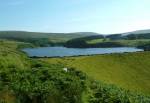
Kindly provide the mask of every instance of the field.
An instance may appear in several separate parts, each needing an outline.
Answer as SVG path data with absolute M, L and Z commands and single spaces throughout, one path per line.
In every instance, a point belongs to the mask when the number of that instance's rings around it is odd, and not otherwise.
M 150 94 L 150 52 L 140 52 L 136 53 L 114 54 L 99 55 L 89 56 L 72 57 L 58 58 L 48 58 L 40 59 L 40 60 L 48 62 L 50 64 L 54 64 L 59 63 L 63 64 L 67 67 L 73 67 L 84 72 L 89 76 L 95 79 L 96 80 L 104 81 L 105 83 L 114 84 L 123 88 L 138 92 L 140 92 L 146 94 Z
M 89 44 L 94 44 L 104 42 L 104 39 L 95 39 L 87 41 L 85 41 Z

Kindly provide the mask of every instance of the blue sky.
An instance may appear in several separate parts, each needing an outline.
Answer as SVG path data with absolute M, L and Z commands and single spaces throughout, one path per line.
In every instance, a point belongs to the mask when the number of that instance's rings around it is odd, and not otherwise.
M 137 30 L 144 29 L 150 29 L 150 0 L 0 0 L 0 30 L 18 30 L 44 32 L 94 32 L 107 34 L 114 33 L 118 33 Z

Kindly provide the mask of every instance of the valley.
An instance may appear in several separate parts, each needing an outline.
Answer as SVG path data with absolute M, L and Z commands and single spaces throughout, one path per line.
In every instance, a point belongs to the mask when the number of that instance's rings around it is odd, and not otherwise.
M 112 40 L 111 38 L 104 38 L 100 34 L 99 36 L 91 34 L 83 35 L 88 32 L 74 34 L 74 36 L 69 34 L 68 39 L 63 40 L 62 35 L 65 39 L 66 34 L 62 34 L 56 37 L 52 38 L 52 35 L 46 34 L 46 37 L 42 38 L 44 34 L 37 34 L 26 32 L 26 38 L 22 32 L 13 33 L 9 32 L 1 33 L 0 31 L 0 95 L 0 102 L 5 103 L 95 103 L 98 101 L 104 103 L 104 101 L 115 103 L 150 103 L 150 84 L 149 86 L 150 78 L 150 61 L 150 52 L 148 51 L 133 52 L 131 53 L 124 51 L 126 53 L 118 53 L 118 50 L 112 53 L 112 46 L 121 50 L 121 48 L 133 48 L 137 49 L 139 45 L 142 50 L 144 45 L 148 45 L 149 49 L 149 39 L 144 38 L 140 39 L 127 40 L 123 39 Z M 76 46 L 78 47 L 73 49 L 82 50 L 89 49 L 95 51 L 93 47 L 97 47 L 97 43 L 99 48 L 94 48 L 98 51 L 107 50 L 109 46 L 111 52 L 108 54 L 84 54 L 86 56 L 80 56 L 64 57 L 57 56 L 57 57 L 48 57 L 43 56 L 42 58 L 34 56 L 30 58 L 27 53 L 21 50 L 27 48 L 33 49 L 40 48 L 49 48 L 47 46 L 51 46 L 52 48 L 56 48 L 56 46 L 65 46 L 71 41 L 77 40 L 81 41 L 81 42 L 75 42 Z M 47 52 L 56 53 L 57 50 L 46 50 Z M 88 44 L 82 46 L 82 41 Z M 70 47 L 66 49 L 68 49 L 74 52 Z M 81 47 L 78 48 L 79 43 Z M 71 42 L 69 46 L 72 46 Z M 90 49 L 87 45 L 90 45 Z M 51 40 L 56 40 L 55 42 Z
M 150 103 L 150 12 L 150 0 L 0 0 L 0 103 Z

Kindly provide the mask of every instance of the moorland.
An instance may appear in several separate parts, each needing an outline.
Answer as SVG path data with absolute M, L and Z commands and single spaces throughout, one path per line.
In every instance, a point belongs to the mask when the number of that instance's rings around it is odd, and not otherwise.
M 87 32 L 73 33 L 37 33 L 33 32 L 11 31 L 1 31 L 0 34 L 0 103 L 149 103 L 150 101 L 150 83 L 149 85 L 150 79 L 150 61 L 150 52 L 148 51 L 150 46 L 150 34 L 147 29 L 146 31 L 138 31 L 130 33 L 122 34 L 116 34 L 104 36 L 105 35 L 99 35 L 96 33 Z M 116 54 L 91 55 L 91 56 L 68 57 L 58 58 L 29 58 L 26 53 L 21 51 L 22 48 L 29 48 L 44 46 L 58 46 L 56 45 L 62 46 L 78 48 L 107 47 L 119 47 L 126 46 L 133 47 L 142 48 L 146 51 L 141 52 Z

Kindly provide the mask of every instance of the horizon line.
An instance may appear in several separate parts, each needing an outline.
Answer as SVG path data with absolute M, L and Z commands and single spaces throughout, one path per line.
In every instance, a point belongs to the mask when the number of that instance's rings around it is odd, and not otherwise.
M 78 33 L 95 33 L 103 35 L 117 34 L 122 34 L 127 33 L 139 31 L 150 30 L 150 29 L 144 29 L 132 30 L 124 32 L 114 33 L 106 33 L 108 34 L 104 33 L 100 33 L 92 31 L 81 31 L 67 32 L 50 32 L 38 31 L 34 31 L 28 30 L 30 31 L 26 30 L 12 30 L 8 29 L 10 30 L 0 30 L 0 32 L 27 32 L 40 33 L 52 33 L 65 34 Z

